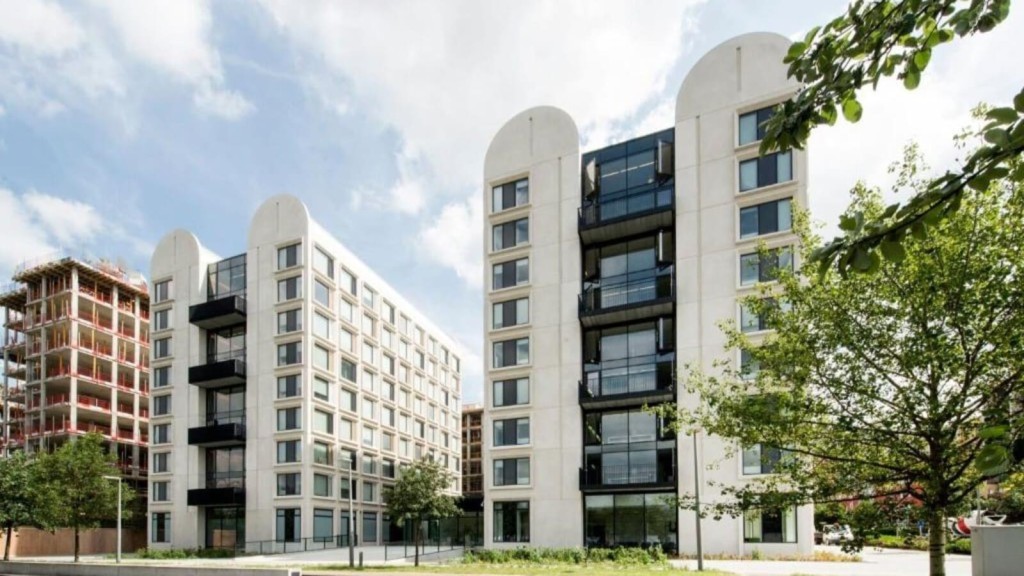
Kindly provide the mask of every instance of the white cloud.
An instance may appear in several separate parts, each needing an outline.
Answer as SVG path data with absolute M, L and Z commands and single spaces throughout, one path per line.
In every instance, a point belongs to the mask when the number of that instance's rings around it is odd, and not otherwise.
M 212 17 L 207 0 L 137 0 L 130 2 L 100 0 L 63 7 L 45 0 L 0 0 L 0 93 L 4 93 L 9 106 L 23 107 L 47 118 L 69 109 L 83 109 L 91 105 L 116 117 L 123 114 L 127 97 L 160 86 L 152 74 L 193 91 L 193 101 L 198 111 L 230 120 L 240 119 L 256 109 L 242 94 L 226 88 L 219 52 L 211 41 Z
M 463 201 L 445 205 L 436 219 L 419 232 L 417 244 L 424 255 L 443 265 L 453 269 L 461 280 L 475 288 L 482 288 L 483 274 L 481 267 L 483 239 L 482 229 L 483 203 L 479 194 L 474 194 Z
M 3 16 L 0 20 L 0 43 L 12 45 L 16 48 L 30 53 L 53 56 L 61 55 L 77 47 L 82 42 L 84 34 L 82 30 L 71 16 L 57 4 L 43 0 L 0 0 L 0 12 Z
M 357 5 L 325 1 L 297 3 L 280 0 L 261 0 L 281 31 L 300 51 L 298 62 L 309 76 L 335 75 L 346 82 L 308 82 L 309 87 L 326 86 L 330 91 L 319 98 L 326 103 L 337 101 L 339 84 L 350 92 L 342 101 L 397 132 L 404 144 L 419 152 L 415 157 L 400 155 L 396 160 L 399 177 L 386 196 L 397 210 L 411 212 L 440 210 L 437 221 L 459 220 L 472 211 L 462 200 L 449 200 L 479 189 L 483 159 L 489 140 L 504 122 L 527 107 L 543 104 L 559 106 L 574 116 L 586 142 L 609 136 L 616 125 L 662 97 L 667 75 L 685 49 L 684 36 L 693 30 L 692 10 L 700 0 L 649 2 L 640 11 L 633 2 L 595 3 L 590 1 L 481 3 L 475 0 L 429 3 L 412 0 Z M 467 269 L 478 264 L 479 243 L 459 247 L 447 242 L 432 254 L 476 286 L 478 274 Z M 448 236 L 449 241 L 479 241 L 475 219 L 472 234 L 429 226 L 420 237 Z M 368 194 L 356 194 L 355 205 L 370 205 Z
M 32 190 L 22 196 L 22 203 L 47 234 L 62 245 L 91 241 L 103 229 L 104 224 L 97 210 L 92 206 L 83 202 L 55 197 Z
M 937 48 L 931 64 L 922 76 L 921 85 L 915 91 L 906 91 L 898 79 L 884 79 L 876 92 L 866 91 L 860 98 L 864 108 L 863 118 L 855 125 L 840 119 L 835 127 L 820 127 L 812 135 L 809 145 L 809 193 L 813 218 L 825 224 L 825 237 L 838 233 L 838 216 L 849 202 L 848 192 L 859 179 L 888 191 L 895 181 L 886 169 L 892 162 L 902 159 L 902 148 L 911 141 L 916 141 L 928 164 L 939 173 L 953 168 L 958 156 L 951 139 L 971 122 L 970 109 L 982 102 L 1005 106 L 1020 89 L 1020 77 L 1006 72 L 1007 55 L 1016 53 L 1024 33 L 1024 15 L 1015 10 L 1004 23 L 989 33 L 955 41 Z
M 0 105 L 0 118 L 1 118 L 6 115 L 6 111 L 5 107 L 1 104 Z
M 0 282 L 6 282 L 10 277 L 10 273 L 15 266 L 28 259 L 44 255 L 54 251 L 57 245 L 48 236 L 45 229 L 39 226 L 32 212 L 12 190 L 0 186 L 0 214 L 4 214 L 4 241 L 0 243 Z

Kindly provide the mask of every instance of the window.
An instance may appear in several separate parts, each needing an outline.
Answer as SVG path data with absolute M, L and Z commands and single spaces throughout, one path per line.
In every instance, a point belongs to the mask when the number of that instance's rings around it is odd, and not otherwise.
M 497 459 L 493 461 L 493 486 L 519 485 L 528 485 L 530 482 L 530 462 L 529 458 L 519 458 L 515 459 Z
M 783 451 L 778 448 L 766 447 L 759 444 L 754 445 L 743 449 L 742 453 L 743 469 L 743 474 L 748 475 L 769 474 L 773 473 L 776 465 L 783 456 Z
M 344 290 L 350 294 L 357 295 L 357 287 L 358 283 L 357 278 L 344 268 L 341 268 L 339 275 L 339 284 L 342 290 Z
M 529 231 L 528 218 L 524 218 L 496 225 L 492 228 L 492 250 L 497 251 L 502 250 L 525 244 L 529 242 Z
M 313 356 L 312 363 L 314 367 L 325 371 L 330 372 L 331 368 L 331 362 L 330 364 L 331 355 L 330 351 L 318 345 L 314 345 L 313 350 Z
M 294 463 L 301 462 L 301 440 L 290 440 L 288 441 L 282 441 L 277 443 L 277 463 Z
M 153 453 L 153 473 L 161 473 L 168 472 L 169 468 L 169 452 Z
M 493 446 L 499 446 L 524 445 L 530 443 L 529 418 L 518 418 L 514 419 L 495 420 L 493 423 Z
M 356 369 L 356 363 L 342 357 L 341 364 L 340 377 L 353 383 L 357 382 Z
M 278 366 L 297 364 L 302 362 L 301 345 L 301 341 L 278 345 Z
M 371 420 L 374 418 L 375 406 L 375 402 L 365 397 L 362 404 L 362 417 Z
M 325 465 L 329 466 L 333 464 L 331 448 L 328 444 L 317 441 L 313 443 L 313 463 L 316 464 Z
M 356 412 L 356 393 L 349 389 L 342 387 L 340 390 L 340 394 L 339 405 L 341 409 Z
M 362 492 L 363 498 L 361 499 L 365 502 L 374 502 L 375 498 L 376 484 L 371 482 L 365 482 L 364 480 Z
M 740 255 L 740 286 L 746 286 L 761 282 L 768 282 L 777 279 L 779 270 L 792 270 L 793 266 L 792 247 L 782 247 L 762 253 L 758 252 Z
M 339 298 L 339 310 L 338 310 L 340 318 L 346 321 L 351 324 L 354 318 L 354 312 L 353 305 L 348 301 L 343 298 Z
M 297 542 L 301 541 L 301 509 L 295 508 L 287 509 L 276 509 L 276 540 L 279 542 Z
M 791 199 L 784 199 L 753 206 L 740 208 L 740 238 L 744 239 L 792 229 Z
M 394 435 L 390 433 L 381 433 L 381 449 L 387 451 L 392 452 L 394 449 Z
M 740 183 L 739 188 L 741 192 L 792 180 L 792 154 L 789 150 L 785 152 L 778 152 L 739 162 L 739 175 Z
M 492 212 L 499 212 L 529 203 L 529 183 L 528 179 L 522 179 L 517 181 L 508 183 L 498 186 L 492 187 Z
M 739 115 L 738 143 L 740 146 L 761 140 L 765 134 L 765 128 L 764 124 L 772 117 L 775 107 L 771 106 Z
M 389 324 L 394 325 L 396 320 L 395 307 L 391 304 L 386 301 L 382 303 L 382 310 L 381 314 L 384 320 Z
M 797 543 L 796 510 L 795 506 L 782 509 L 767 509 L 759 511 L 751 511 L 744 514 L 744 541 L 750 543 Z
M 330 476 L 322 474 L 313 474 L 313 495 L 319 497 L 331 497 L 332 482 Z
M 313 269 L 333 280 L 334 276 L 334 259 L 318 247 L 314 248 L 313 259 Z
M 520 378 L 518 379 L 497 381 L 493 382 L 493 405 L 497 407 L 527 404 L 529 403 L 529 378 Z
M 298 375 L 289 375 L 280 377 L 277 379 L 278 385 L 278 398 L 284 398 L 293 397 L 301 395 L 301 389 Z
M 330 402 L 330 382 L 320 377 L 314 377 L 312 388 L 314 397 L 321 400 Z
M 342 351 L 352 353 L 354 344 L 354 334 L 346 329 L 340 329 L 338 341 L 339 347 Z
M 373 456 L 364 454 L 362 458 L 362 473 L 369 475 L 376 475 L 376 463 Z
M 282 302 L 302 297 L 301 296 L 302 282 L 301 275 L 284 279 L 278 281 L 278 302 Z
M 362 542 L 373 543 L 377 542 L 377 513 L 373 512 L 363 512 L 363 529 Z
M 278 262 L 277 269 L 281 270 L 299 265 L 301 262 L 301 244 L 296 243 L 292 245 L 284 247 L 278 249 Z
M 153 388 L 162 388 L 170 385 L 170 366 L 165 366 L 163 367 L 158 367 L 153 369 Z
M 396 372 L 396 361 L 394 357 L 385 353 L 381 358 L 381 367 L 383 371 L 392 376 L 394 376 Z
M 301 477 L 300 473 L 277 474 L 277 496 L 292 496 L 301 494 Z
M 342 440 L 355 442 L 353 429 L 354 423 L 350 420 L 343 418 L 340 421 L 338 433 L 338 438 Z
M 492 304 L 492 328 L 497 329 L 529 323 L 529 298 L 519 299 L 496 303 Z
M 745 304 L 741 304 L 740 325 L 742 332 L 747 333 L 773 329 L 770 323 L 770 319 L 767 313 L 759 314 Z M 777 306 L 784 311 L 787 307 L 785 303 L 777 303 L 774 299 L 768 298 L 766 301 L 768 305 L 773 308 Z
M 233 295 L 244 295 L 246 287 L 246 254 L 241 254 L 209 265 L 207 272 L 207 300 L 212 300 Z
M 155 482 L 151 483 L 152 489 L 152 502 L 165 502 L 169 501 L 169 495 L 168 490 L 169 482 L 165 481 Z
M 494 368 L 499 368 L 527 364 L 530 362 L 529 349 L 529 338 L 521 338 L 519 339 L 494 342 L 492 359 Z
M 395 425 L 395 412 L 393 408 L 383 406 L 380 412 L 380 422 L 383 426 L 394 427 Z
M 740 371 L 740 377 L 744 379 L 754 379 L 759 371 L 759 362 L 753 356 L 749 350 L 741 350 Z
M 385 478 L 395 478 L 395 462 L 392 460 L 384 459 L 382 462 L 382 476 Z
M 173 280 L 168 279 L 154 284 L 152 304 L 160 303 L 168 300 L 172 298 Z
M 376 324 L 375 319 L 368 315 L 364 313 L 362 320 L 362 329 L 363 335 L 369 337 L 374 338 L 376 333 Z
M 362 359 L 364 363 L 370 364 L 374 364 L 375 352 L 375 348 L 368 343 L 364 342 L 362 349 Z
M 333 435 L 334 431 L 333 424 L 333 415 L 319 410 L 313 410 L 313 431 L 329 435 Z
M 295 408 L 277 409 L 277 416 L 278 420 L 277 429 L 279 431 L 292 430 L 301 428 L 301 412 L 299 407 L 293 407 Z
M 160 416 L 169 414 L 171 405 L 171 395 L 162 395 L 152 397 L 153 403 L 152 411 L 154 416 Z
M 278 334 L 284 334 L 303 330 L 302 329 L 302 309 L 295 309 L 278 313 Z
M 158 311 L 153 314 L 153 331 L 159 331 L 168 329 L 171 327 L 170 322 L 171 318 L 170 314 L 171 310 L 167 309 Z
M 526 284 L 529 280 L 529 264 L 528 257 L 516 260 L 493 265 L 492 272 L 492 285 L 495 290 Z
M 313 298 L 315 302 L 329 309 L 331 306 L 331 289 L 325 284 L 319 280 L 314 280 L 314 289 Z
M 375 443 L 374 440 L 375 433 L 374 429 L 366 426 L 364 426 L 362 430 L 362 445 L 369 447 L 373 447 Z
M 153 359 L 160 359 L 169 357 L 171 354 L 170 346 L 171 340 L 170 338 L 164 338 L 160 339 L 153 340 Z
M 326 509 L 314 509 L 313 538 L 314 542 L 330 542 L 334 540 L 333 529 L 333 511 Z
M 362 301 L 363 305 L 371 309 L 371 310 L 375 309 L 376 297 L 376 292 L 368 285 L 364 284 L 364 289 L 362 295 Z
M 314 312 L 313 323 L 313 334 L 325 339 L 330 340 L 331 322 L 329 318 L 323 315 L 318 312 Z
M 153 426 L 153 444 L 165 444 L 170 442 L 170 424 L 161 424 Z
M 171 514 L 167 512 L 153 512 L 151 515 L 152 524 L 151 529 L 151 534 L 152 542 L 157 543 L 169 543 L 171 531 Z
M 517 502 L 494 502 L 493 527 L 494 542 L 529 542 L 530 537 L 529 522 L 529 501 L 519 501 Z

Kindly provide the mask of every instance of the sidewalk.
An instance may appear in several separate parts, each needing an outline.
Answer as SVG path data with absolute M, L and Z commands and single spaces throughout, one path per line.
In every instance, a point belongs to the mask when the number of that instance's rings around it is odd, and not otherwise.
M 796 574 L 803 576 L 927 576 L 929 572 L 928 554 L 922 551 L 885 549 L 880 551 L 866 548 L 861 554 L 862 562 L 759 561 L 739 560 L 706 560 L 703 565 L 707 569 L 715 569 L 734 573 L 740 576 L 790 576 Z M 971 576 L 971 557 L 962 555 L 946 555 L 946 576 Z M 672 560 L 672 564 L 677 567 L 696 570 L 697 564 L 696 560 Z M 838 552 L 838 547 L 820 547 L 823 549 Z

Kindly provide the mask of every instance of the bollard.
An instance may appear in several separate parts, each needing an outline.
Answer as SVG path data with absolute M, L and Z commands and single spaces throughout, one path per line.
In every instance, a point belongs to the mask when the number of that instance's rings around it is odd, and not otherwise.
M 362 569 L 363 567 L 363 551 L 360 551 L 359 554 L 359 568 Z

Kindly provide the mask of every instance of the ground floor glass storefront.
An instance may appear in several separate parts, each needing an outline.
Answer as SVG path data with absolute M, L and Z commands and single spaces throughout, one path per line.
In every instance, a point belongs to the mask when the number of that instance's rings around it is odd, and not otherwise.
M 206 507 L 205 512 L 205 548 L 224 548 L 233 549 L 243 547 L 245 542 L 245 509 L 241 507 Z
M 585 497 L 586 546 L 592 547 L 635 546 L 652 546 L 657 545 L 667 552 L 672 553 L 677 550 L 677 525 L 676 510 L 671 500 L 675 493 L 643 493 L 637 494 L 590 495 Z

